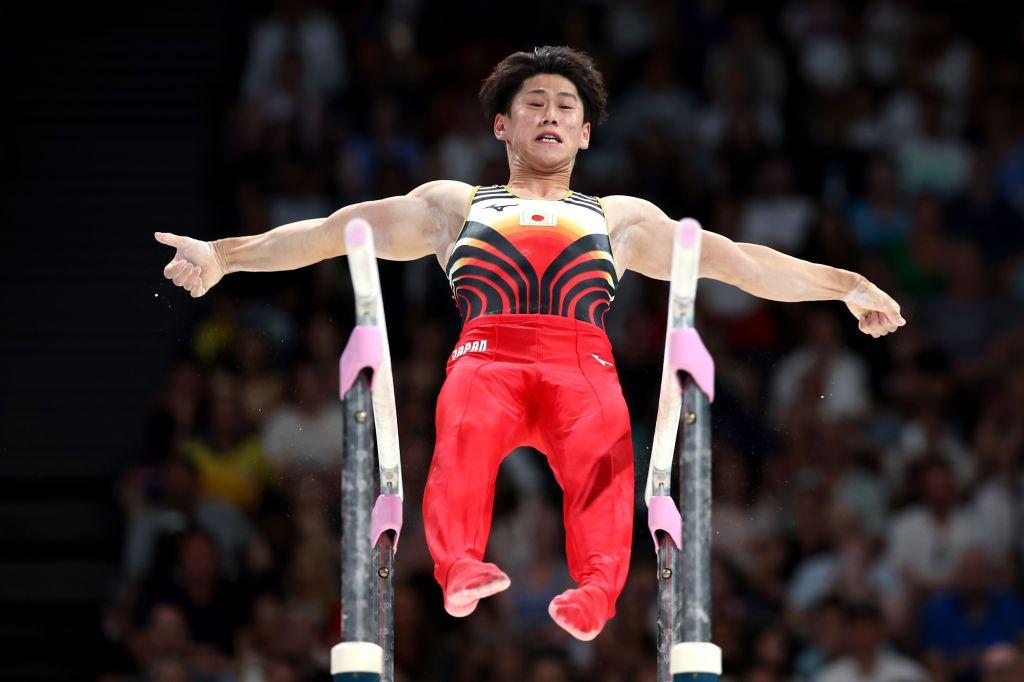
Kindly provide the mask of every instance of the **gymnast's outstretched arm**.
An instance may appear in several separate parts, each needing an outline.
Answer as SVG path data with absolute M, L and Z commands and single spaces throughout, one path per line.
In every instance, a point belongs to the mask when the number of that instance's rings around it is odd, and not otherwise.
M 325 218 L 302 220 L 277 227 L 262 234 L 208 241 L 167 233 L 154 233 L 157 241 L 176 248 L 176 253 L 164 269 L 164 275 L 196 297 L 202 296 L 225 275 L 241 271 L 259 272 L 292 270 L 345 254 L 344 231 L 346 224 L 354 218 L 364 218 L 374 227 L 375 247 L 379 257 L 391 260 L 412 260 L 432 254 L 443 254 L 464 216 L 464 210 L 470 200 L 472 188 L 464 183 L 442 180 L 424 184 L 405 195 L 364 202 L 344 207 Z
M 703 230 L 699 276 L 723 281 L 761 298 L 786 302 L 828 300 L 842 300 L 859 322 L 860 330 L 876 338 L 892 332 L 905 324 L 898 303 L 863 276 L 856 273 L 799 259 L 760 245 L 737 243 L 721 235 Z M 653 278 L 666 280 L 670 277 L 672 238 L 678 225 L 655 205 L 644 200 L 625 196 L 610 196 L 602 200 L 607 212 L 614 253 L 621 266 Z

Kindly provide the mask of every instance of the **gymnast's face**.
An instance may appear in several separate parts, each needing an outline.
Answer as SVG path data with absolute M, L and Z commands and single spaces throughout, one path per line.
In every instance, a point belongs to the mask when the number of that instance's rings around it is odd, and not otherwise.
M 591 126 L 589 122 L 584 122 L 584 108 L 575 85 L 563 76 L 551 74 L 538 74 L 525 80 L 509 106 L 509 114 L 497 114 L 494 123 L 494 135 L 507 145 L 510 165 L 551 172 L 571 167 L 578 150 L 588 148 Z

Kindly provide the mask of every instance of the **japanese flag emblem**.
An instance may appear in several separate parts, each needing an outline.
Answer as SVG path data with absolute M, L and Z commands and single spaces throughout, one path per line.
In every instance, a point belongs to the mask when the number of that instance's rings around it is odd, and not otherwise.
M 555 210 L 544 204 L 547 202 L 536 202 L 524 201 L 520 206 L 520 225 L 527 226 L 553 226 L 557 225 L 557 215 Z

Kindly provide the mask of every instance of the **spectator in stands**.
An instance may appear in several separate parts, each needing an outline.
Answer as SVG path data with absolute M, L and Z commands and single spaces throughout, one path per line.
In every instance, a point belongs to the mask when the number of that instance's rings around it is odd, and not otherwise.
M 742 678 L 743 682 L 782 682 L 783 678 L 772 668 L 765 666 L 755 666 L 748 669 L 746 673 Z
M 780 676 L 786 675 L 791 668 L 794 656 L 794 644 L 789 628 L 779 621 L 778 623 L 757 633 L 753 645 L 753 659 L 755 667 L 761 667 L 774 672 Z
M 916 403 L 912 405 L 890 447 L 886 449 L 883 457 L 886 480 L 890 490 L 897 494 L 903 491 L 908 482 L 908 474 L 928 456 L 940 457 L 950 465 L 958 486 L 962 488 L 970 485 L 974 478 L 976 465 L 967 446 L 951 424 L 947 396 L 918 394 Z M 941 359 L 934 360 L 949 366 Z
M 287 608 L 294 610 L 293 617 L 300 617 L 304 624 L 307 620 L 319 632 L 325 632 L 329 624 L 329 618 L 338 604 L 338 577 L 340 573 L 340 564 L 336 556 L 336 547 L 325 543 L 333 539 L 329 537 L 311 538 L 304 541 L 296 548 L 287 576 Z
M 899 501 L 908 482 L 907 475 L 912 466 L 919 466 L 922 459 L 936 454 L 950 463 L 958 483 L 963 486 L 970 484 L 974 471 L 974 462 L 963 438 L 954 427 L 956 422 L 950 411 L 957 385 L 954 365 L 946 354 L 934 347 L 926 335 L 918 330 L 916 342 L 897 348 L 890 377 L 890 397 L 901 416 L 891 422 L 892 432 L 879 442 L 885 448 L 880 464 L 890 496 Z
M 326 12 L 307 0 L 279 0 L 275 4 L 273 14 L 258 23 L 252 30 L 242 83 L 243 94 L 248 98 L 262 97 L 271 93 L 282 66 L 291 53 L 300 60 L 301 68 L 298 78 L 302 92 L 322 96 L 332 95 L 344 86 L 347 76 L 347 63 L 344 40 L 334 19 Z
M 698 113 L 697 133 L 699 145 L 707 152 L 714 152 L 720 149 L 723 143 L 734 129 L 740 125 L 746 132 L 744 136 L 753 141 L 769 146 L 775 145 L 781 141 L 784 133 L 780 108 L 767 101 L 757 101 L 756 87 L 752 82 L 753 76 L 736 63 L 726 62 L 714 74 L 714 80 L 708 82 L 709 101 Z
M 789 603 L 792 608 L 803 610 L 812 607 L 830 594 L 838 596 L 849 602 L 877 600 L 895 612 L 899 605 L 896 581 L 886 565 L 881 561 L 876 544 L 866 535 L 854 510 L 839 502 L 833 501 L 831 509 L 820 512 L 830 516 L 829 530 L 832 536 L 832 547 L 830 551 L 810 556 L 794 568 L 789 590 Z
M 296 680 L 322 679 L 330 670 L 330 645 L 325 641 L 324 630 L 317 622 L 317 616 L 298 606 L 285 606 L 282 616 L 282 626 L 277 636 L 279 640 L 279 657 L 268 666 L 268 678 L 272 675 L 279 675 L 281 679 L 289 679 L 285 674 Z
M 753 562 L 753 547 L 755 539 L 771 532 L 772 520 L 766 510 L 759 510 L 757 514 L 752 513 L 753 495 L 749 464 L 729 445 L 723 444 L 715 449 L 715 465 L 713 469 L 712 521 L 716 543 L 716 550 L 738 567 L 747 570 Z
M 921 113 L 921 129 L 919 134 L 906 138 L 897 144 L 896 155 L 902 187 L 909 193 L 934 192 L 944 196 L 950 196 L 961 190 L 968 182 L 972 159 L 971 150 L 961 139 L 944 130 L 943 121 L 943 109 L 936 93 L 929 92 L 923 99 Z
M 446 656 L 437 654 L 445 650 L 445 640 L 450 637 L 444 626 L 439 627 L 445 616 L 434 600 L 428 598 L 424 585 L 429 585 L 432 579 L 430 565 L 421 572 L 404 571 L 404 576 L 413 576 L 397 580 L 394 587 L 395 601 L 395 632 L 415 633 L 414 636 L 396 637 L 395 646 L 396 679 L 409 679 L 441 677 L 440 668 L 449 662 Z M 340 613 L 335 622 L 340 623 Z
M 1020 465 L 1020 456 L 1024 449 L 1024 363 L 1006 369 L 1002 382 L 990 391 L 974 428 L 973 450 L 982 474 L 970 503 L 974 526 L 985 530 L 979 540 L 997 566 L 1010 566 L 1013 555 L 1024 549 L 1024 479 Z
M 922 614 L 922 648 L 926 652 L 929 668 L 938 677 L 949 673 L 956 680 L 977 680 L 983 652 L 990 646 L 1001 643 L 1017 644 L 1024 633 L 1024 610 L 1019 596 L 994 583 L 991 561 L 983 550 L 976 548 L 966 552 L 958 563 L 953 587 L 937 594 L 925 604 Z
M 147 666 L 158 660 L 170 658 L 185 659 L 192 653 L 194 646 L 184 614 L 180 608 L 167 603 L 158 603 L 151 608 L 144 628 L 138 632 L 129 645 L 132 654 L 141 666 Z
M 190 649 L 193 660 L 201 664 L 203 669 L 217 674 L 226 672 L 231 664 L 235 633 L 242 622 L 244 606 L 236 589 L 224 578 L 216 545 L 210 536 L 199 531 L 192 531 L 179 540 L 175 569 L 167 578 L 152 583 L 143 590 L 137 609 L 138 622 L 162 623 L 153 619 L 153 610 L 161 609 L 159 617 L 165 620 L 171 619 L 171 612 L 160 605 L 167 605 L 182 615 L 194 644 Z M 175 641 L 182 646 L 180 632 Z
M 869 165 L 866 172 L 866 192 L 864 198 L 853 201 L 848 213 L 849 224 L 858 245 L 862 249 L 875 250 L 891 244 L 905 243 L 909 237 L 912 226 L 910 213 L 904 203 L 904 197 L 898 192 L 896 172 L 891 162 L 883 157 L 876 157 Z
M 842 601 L 834 597 L 829 597 L 819 602 L 806 620 L 805 634 L 807 643 L 799 653 L 794 663 L 794 671 L 800 680 L 810 679 L 826 666 L 835 661 L 843 654 L 847 639 L 849 626 L 846 606 Z
M 760 16 L 755 11 L 741 10 L 735 13 L 731 21 L 732 40 L 718 44 L 709 51 L 707 65 L 707 78 L 709 83 L 719 83 L 726 77 L 722 72 L 732 68 L 737 68 L 750 75 L 754 101 L 778 107 L 786 93 L 787 75 L 779 48 L 768 39 Z
M 220 500 L 204 498 L 199 492 L 199 485 L 194 464 L 186 459 L 175 458 L 165 462 L 161 469 L 161 491 L 157 502 L 132 519 L 126 534 L 122 563 L 122 576 L 130 582 L 140 583 L 150 577 L 161 556 L 161 547 L 189 530 L 196 529 L 206 532 L 216 541 L 225 572 L 229 577 L 237 574 L 240 560 L 254 534 L 252 523 L 234 506 Z
M 148 665 L 142 679 L 146 682 L 212 682 L 210 677 L 197 675 L 183 659 L 171 657 L 156 658 Z
M 925 682 L 929 679 L 926 671 L 915 662 L 887 647 L 883 619 L 877 608 L 867 604 L 849 606 L 847 613 L 849 628 L 845 655 L 823 669 L 813 677 L 815 682 Z
M 997 644 L 986 649 L 981 658 L 981 673 L 980 682 L 1015 682 L 1024 676 L 1024 657 L 1021 653 L 1020 648 L 1009 644 Z
M 894 518 L 888 537 L 888 560 L 892 569 L 899 575 L 911 597 L 947 587 L 962 557 L 975 542 L 976 534 L 968 514 L 959 504 L 959 491 L 950 466 L 943 458 L 933 457 L 922 462 L 915 478 L 920 481 L 920 500 Z
M 251 427 L 245 420 L 237 379 L 230 375 L 222 373 L 210 380 L 209 405 L 206 433 L 187 441 L 183 449 L 198 469 L 201 489 L 204 495 L 231 503 L 246 511 L 251 511 L 258 505 L 270 471 L 266 457 L 258 439 L 251 432 Z
M 978 360 L 1002 328 L 1005 321 L 1012 313 L 1003 297 L 992 295 L 992 275 L 987 271 L 979 248 L 971 243 L 959 243 L 947 250 L 944 265 L 949 284 L 947 292 L 922 306 L 919 320 L 942 350 L 956 361 L 967 363 Z
M 343 444 L 344 414 L 341 402 L 328 396 L 324 388 L 322 376 L 310 359 L 302 359 L 296 365 L 293 375 L 289 402 L 276 408 L 267 419 L 262 432 L 262 446 L 272 464 L 284 471 L 331 470 L 340 466 Z
M 239 371 L 239 385 L 244 407 L 246 420 L 257 427 L 261 426 L 276 405 L 280 403 L 283 397 L 285 386 L 284 379 L 279 371 L 272 366 L 271 354 L 266 335 L 263 331 L 253 326 L 249 326 L 242 329 L 239 335 L 237 351 Z
M 609 124 L 614 128 L 615 144 L 634 144 L 650 128 L 656 128 L 663 133 L 672 144 L 681 149 L 691 141 L 693 109 L 692 97 L 682 86 L 673 60 L 667 55 L 659 51 L 650 56 L 644 66 L 641 79 L 624 94 Z
M 338 180 L 347 201 L 374 199 L 376 195 L 370 188 L 383 181 L 390 170 L 404 175 L 403 182 L 407 182 L 409 176 L 418 176 L 424 161 L 424 150 L 422 142 L 410 133 L 410 129 L 404 125 L 402 108 L 396 98 L 381 94 L 371 101 L 367 111 L 369 115 L 368 130 L 346 139 L 339 153 Z
M 339 397 L 339 383 L 338 361 L 344 346 L 344 338 L 336 318 L 325 310 L 318 310 L 312 314 L 305 331 L 305 339 L 310 359 L 320 380 L 325 399 L 335 403 Z M 341 278 L 337 270 L 317 270 L 317 281 L 322 283 L 322 289 L 332 286 L 336 287 Z M 322 291 L 321 297 L 325 305 L 334 305 L 334 292 Z
M 537 509 L 529 535 L 529 546 L 524 548 L 527 553 L 518 555 L 519 560 L 510 566 L 510 578 L 521 588 L 510 595 L 516 630 L 521 633 L 530 633 L 540 629 L 547 629 L 551 624 L 548 615 L 548 605 L 552 599 L 570 586 L 572 582 L 569 576 L 563 549 L 565 540 L 560 511 L 547 503 Z
M 790 254 L 800 254 L 806 243 L 818 209 L 812 201 L 797 190 L 795 170 L 789 161 L 777 155 L 766 160 L 758 171 L 757 194 L 746 203 L 740 219 L 739 236 L 742 241 L 769 246 Z
M 180 441 L 191 433 L 196 426 L 201 416 L 201 407 L 206 387 L 206 379 L 197 363 L 189 358 L 179 358 L 173 365 L 168 374 L 166 387 L 156 401 L 159 413 L 170 416 L 172 432 L 156 449 L 164 454 L 169 454 L 180 445 Z
M 239 631 L 236 641 L 238 646 L 238 665 L 240 682 L 262 682 L 267 676 L 267 669 L 279 654 L 280 638 L 284 623 L 282 603 L 275 595 L 263 594 L 256 597 L 251 604 L 248 621 Z
M 563 656 L 556 653 L 538 655 L 531 663 L 527 679 L 528 682 L 570 682 L 574 679 L 571 673 L 569 662 Z
M 952 233 L 963 240 L 971 240 L 978 244 L 988 263 L 1002 263 L 1012 254 L 1019 253 L 1024 245 L 1024 220 L 998 192 L 995 182 L 993 160 L 990 155 L 977 157 L 974 161 L 968 186 L 947 205 L 947 221 Z
M 816 415 L 825 421 L 859 417 L 870 407 L 870 396 L 867 383 L 868 368 L 864 360 L 845 345 L 835 313 L 825 309 L 815 309 L 808 312 L 804 343 L 780 361 L 772 374 L 770 409 L 777 423 L 783 421 L 791 409 L 799 405 L 808 407 L 807 401 L 814 401 Z

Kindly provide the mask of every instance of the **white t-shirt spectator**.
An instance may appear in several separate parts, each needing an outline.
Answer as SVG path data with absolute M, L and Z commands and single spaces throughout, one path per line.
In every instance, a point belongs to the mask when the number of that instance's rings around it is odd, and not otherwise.
M 640 52 L 649 47 L 657 33 L 658 27 L 657 18 L 646 3 L 634 3 L 616 2 L 609 5 L 608 25 L 616 27 L 608 36 L 610 47 L 616 56 L 631 55 Z
M 223 568 L 229 576 L 236 576 L 241 558 L 255 532 L 250 521 L 237 507 L 219 500 L 201 499 L 190 514 L 162 506 L 150 508 L 131 521 L 127 530 L 122 559 L 123 576 L 133 581 L 142 581 L 152 572 L 161 539 L 181 533 L 194 526 L 209 534 L 219 549 Z
M 681 149 L 691 142 L 695 109 L 691 96 L 680 87 L 654 88 L 646 84 L 642 83 L 625 94 L 612 119 L 614 135 L 623 143 L 627 144 L 641 137 L 652 127 L 659 129 Z
M 695 112 L 696 129 L 696 137 L 698 144 L 704 148 L 717 150 L 726 137 L 738 113 L 737 109 L 725 102 L 711 104 Z M 769 145 L 775 145 L 782 141 L 784 129 L 782 116 L 778 108 L 769 103 L 761 103 L 751 107 L 750 113 L 758 134 L 762 141 Z
M 291 405 L 281 406 L 267 419 L 262 434 L 262 442 L 264 450 L 271 461 L 282 466 L 299 465 L 320 467 L 339 464 L 343 448 L 344 412 L 340 404 L 325 404 L 316 414 L 311 415 L 301 412 Z
M 740 240 L 771 247 L 790 254 L 799 253 L 810 234 L 811 223 L 817 213 L 813 204 L 808 198 L 794 194 L 786 196 L 755 198 L 747 202 L 740 221 Z
M 979 486 L 970 503 L 970 508 L 975 528 L 985 529 L 978 542 L 994 560 L 1006 559 L 1010 553 L 1016 551 L 1022 535 L 1021 528 L 1020 506 L 1024 499 L 1021 494 L 1024 489 L 1024 479 L 1012 482 L 998 479 L 992 479 Z
M 346 52 L 342 35 L 332 17 L 321 10 L 315 8 L 305 12 L 292 27 L 279 17 L 272 16 L 256 25 L 251 33 L 242 88 L 245 98 L 260 98 L 272 91 L 285 53 L 291 46 L 300 54 L 303 65 L 302 84 L 303 93 L 321 96 L 328 96 L 340 90 L 347 78 Z
M 854 76 L 854 57 L 851 47 L 842 37 L 834 35 L 819 35 L 806 41 L 800 55 L 800 67 L 805 80 L 822 90 L 831 93 L 841 92 L 849 86 Z
M 964 41 L 957 41 L 948 45 L 938 58 L 933 61 L 926 69 L 926 75 L 933 85 L 940 90 L 948 102 L 957 103 L 965 99 L 970 91 L 971 84 L 972 56 L 971 48 Z
M 477 134 L 471 130 L 455 130 L 444 136 L 439 144 L 439 156 L 444 177 L 469 183 L 473 183 L 484 174 L 484 169 L 488 162 L 496 157 L 493 134 Z
M 958 138 L 950 137 L 935 138 L 923 135 L 905 140 L 897 147 L 896 157 L 900 168 L 901 181 L 905 190 L 911 193 L 932 191 L 945 195 L 953 194 L 962 188 L 968 179 L 972 160 L 971 149 Z
M 882 0 L 870 3 L 864 13 L 864 31 L 860 51 L 861 67 L 872 83 L 890 85 L 897 75 L 901 63 L 902 47 L 913 24 L 913 16 L 900 0 Z
M 874 668 L 870 673 L 864 673 L 852 657 L 847 656 L 826 667 L 813 678 L 813 682 L 925 682 L 929 679 L 925 670 L 917 663 L 911 659 L 891 651 L 879 651 Z
M 326 195 L 319 193 L 299 194 L 275 193 L 267 198 L 267 219 L 269 225 L 280 225 L 330 214 L 333 210 L 333 206 Z
M 862 358 L 847 350 L 840 350 L 829 361 L 825 373 L 820 412 L 822 418 L 830 421 L 861 416 L 870 404 L 867 367 Z M 796 399 L 805 376 L 812 368 L 815 361 L 813 351 L 801 347 L 782 360 L 774 372 L 771 381 L 772 411 L 775 419 L 780 419 L 786 415 Z
M 972 516 L 963 510 L 955 510 L 942 525 L 935 518 L 926 508 L 920 505 L 915 505 L 895 518 L 889 534 L 889 560 L 893 571 L 902 576 L 902 571 L 908 571 L 919 580 L 934 582 L 946 581 L 950 578 L 964 553 L 978 542 L 972 526 Z
M 716 551 L 720 551 L 738 566 L 745 570 L 749 569 L 756 559 L 752 549 L 756 541 L 772 536 L 777 530 L 778 521 L 773 512 L 773 507 L 762 500 L 748 506 L 742 506 L 734 503 L 712 502 L 712 527 L 716 545 Z
M 937 454 L 948 462 L 952 468 L 958 485 L 962 488 L 967 487 L 974 478 L 976 466 L 971 454 L 961 439 L 947 428 L 937 439 L 930 440 L 926 428 L 921 424 L 913 421 L 905 424 L 899 433 L 897 442 L 893 447 L 887 448 L 883 460 L 883 467 L 887 483 L 891 490 L 897 490 L 904 485 L 907 472 L 915 462 L 932 453 Z

